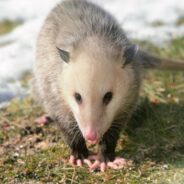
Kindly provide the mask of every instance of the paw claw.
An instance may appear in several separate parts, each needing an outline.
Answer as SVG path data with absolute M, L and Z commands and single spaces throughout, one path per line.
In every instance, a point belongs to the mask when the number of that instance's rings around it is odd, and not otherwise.
M 75 158 L 72 154 L 69 159 L 69 163 L 72 165 L 75 165 Z
M 105 172 L 105 171 L 107 168 L 107 164 L 103 162 L 100 164 L 100 168 L 101 172 Z
M 83 162 L 88 165 L 89 168 L 90 166 L 91 168 L 92 164 L 91 160 L 87 159 L 84 159 Z
M 76 161 L 77 165 L 77 166 L 82 167 L 82 160 L 81 159 L 77 159 L 77 163 Z

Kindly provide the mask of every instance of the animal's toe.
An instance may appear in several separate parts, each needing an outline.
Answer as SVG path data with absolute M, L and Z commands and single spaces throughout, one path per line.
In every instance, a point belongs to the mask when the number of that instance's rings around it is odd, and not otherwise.
M 107 168 L 107 164 L 103 162 L 100 164 L 100 168 L 101 172 L 104 172 Z
M 90 166 L 91 168 L 92 164 L 91 160 L 87 159 L 84 159 L 83 162 L 88 165 L 89 168 Z
M 72 165 L 75 165 L 75 158 L 72 154 L 69 159 L 69 163 Z
M 82 160 L 81 159 L 77 159 L 76 162 L 77 166 L 82 167 Z
M 87 158 L 85 159 L 76 159 L 75 156 L 71 155 L 69 159 L 69 164 L 70 164 L 74 166 L 76 165 L 77 166 L 81 167 L 84 165 L 82 164 L 87 164 L 89 168 L 93 165 L 91 160 Z

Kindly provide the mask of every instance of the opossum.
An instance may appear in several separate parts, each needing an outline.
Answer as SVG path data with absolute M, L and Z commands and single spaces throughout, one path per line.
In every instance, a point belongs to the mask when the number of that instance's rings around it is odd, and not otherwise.
M 125 160 L 122 158 L 115 158 L 115 152 L 116 144 L 119 137 L 120 133 L 124 129 L 137 105 L 140 88 L 145 71 L 150 68 L 169 69 L 184 70 L 184 63 L 160 58 L 149 54 L 142 50 L 136 45 L 132 44 L 119 24 L 114 17 L 100 7 L 88 1 L 82 0 L 67 0 L 58 4 L 51 12 L 46 19 L 37 40 L 36 60 L 34 64 L 34 90 L 36 99 L 52 119 L 57 122 L 65 139 L 71 150 L 70 163 L 81 166 L 83 162 L 87 163 L 92 170 L 98 168 L 104 171 L 107 167 L 118 168 L 124 166 Z M 90 154 L 86 145 L 86 141 L 92 144 L 99 144 L 99 149 L 94 162 L 91 161 Z

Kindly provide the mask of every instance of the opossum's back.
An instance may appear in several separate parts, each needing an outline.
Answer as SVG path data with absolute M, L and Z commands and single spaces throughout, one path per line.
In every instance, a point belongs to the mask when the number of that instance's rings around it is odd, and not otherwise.
M 74 46 L 84 41 L 86 37 L 95 35 L 101 39 L 104 39 L 110 47 L 120 48 L 124 47 L 129 43 L 123 31 L 119 25 L 113 17 L 107 12 L 96 5 L 91 3 L 84 0 L 68 0 L 62 2 L 53 9 L 47 18 L 42 28 L 38 38 L 37 45 L 37 54 L 36 68 L 43 68 L 44 71 L 48 71 L 48 65 L 49 67 L 49 71 L 55 71 L 56 69 L 60 69 L 60 64 L 62 63 L 56 61 L 60 60 L 56 47 L 59 47 L 63 49 Z
M 60 22 L 60 26 L 62 27 L 67 25 L 68 26 L 72 25 L 75 26 L 81 30 L 81 25 L 82 27 L 86 26 L 85 27 L 86 32 L 95 29 L 99 28 L 100 24 L 103 28 L 103 26 L 107 26 L 111 24 L 114 24 L 115 21 L 112 16 L 111 16 L 102 9 L 94 4 L 91 3 L 83 0 L 69 0 L 61 3 L 54 9 L 52 10 L 51 15 L 55 19 L 56 19 L 59 24 Z
M 67 1 L 62 2 L 54 9 L 53 9 L 50 15 L 50 18 L 54 20 L 58 27 L 62 35 L 64 40 L 66 36 L 66 38 L 65 42 L 67 42 L 67 36 L 69 36 L 70 40 L 68 44 L 73 44 L 71 43 L 76 41 L 75 40 L 79 41 L 83 40 L 85 36 L 92 35 L 103 36 L 113 43 L 120 44 L 120 45 L 125 44 L 126 46 L 127 42 L 127 39 L 123 31 L 115 19 L 108 13 L 104 10 L 98 6 L 90 2 L 88 2 L 84 0 L 69 0 Z M 72 39 L 73 36 L 73 41 Z

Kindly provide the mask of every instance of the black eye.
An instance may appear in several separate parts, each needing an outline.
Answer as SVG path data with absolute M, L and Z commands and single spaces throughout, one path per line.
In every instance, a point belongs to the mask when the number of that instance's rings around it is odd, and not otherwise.
M 80 104 L 82 103 L 82 98 L 80 94 L 79 93 L 75 93 L 74 96 L 77 103 Z
M 108 105 L 111 100 L 112 100 L 113 94 L 112 92 L 108 92 L 104 95 L 103 99 L 103 103 L 104 105 Z

